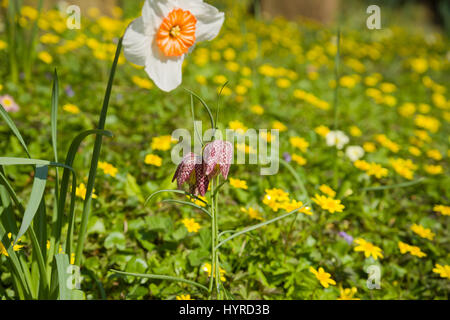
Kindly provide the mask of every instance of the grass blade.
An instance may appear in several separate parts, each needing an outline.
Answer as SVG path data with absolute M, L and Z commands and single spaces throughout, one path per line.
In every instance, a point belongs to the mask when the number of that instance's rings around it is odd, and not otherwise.
M 166 280 L 186 283 L 197 287 L 202 289 L 206 291 L 208 291 L 207 287 L 201 284 L 194 281 L 189 280 L 181 278 L 176 278 L 176 277 L 161 275 L 132 273 L 120 271 L 112 269 L 109 270 L 115 273 L 128 276 L 132 276 L 146 278 L 153 279 Z
M 204 208 L 191 202 L 178 200 L 174 199 L 166 199 L 162 201 L 164 202 L 168 202 L 181 204 L 191 206 L 200 210 L 206 213 L 207 214 L 212 218 L 212 216 L 210 212 Z
M 216 246 L 216 250 L 224 244 L 229 241 L 241 235 L 246 233 L 257 229 L 282 219 L 298 211 L 306 206 L 307 205 L 303 205 L 303 206 L 294 210 L 267 221 L 258 224 L 244 229 L 240 231 L 235 233 L 229 237 L 222 241 Z

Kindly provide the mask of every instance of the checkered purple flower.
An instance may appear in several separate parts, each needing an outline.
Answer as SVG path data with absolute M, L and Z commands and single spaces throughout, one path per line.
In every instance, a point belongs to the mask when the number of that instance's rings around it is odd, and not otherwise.
M 208 188 L 209 180 L 207 176 L 205 176 L 202 161 L 202 157 L 194 153 L 190 152 L 190 153 L 183 157 L 182 160 L 178 166 L 174 175 L 172 181 L 177 180 L 177 185 L 179 189 L 186 181 L 189 185 L 190 193 L 195 195 L 199 194 L 204 196 Z
M 207 144 L 204 149 L 203 153 L 205 174 L 210 180 L 214 177 L 220 172 L 225 179 L 227 178 L 233 157 L 233 147 L 231 143 L 227 141 L 219 140 L 215 140 L 212 142 Z

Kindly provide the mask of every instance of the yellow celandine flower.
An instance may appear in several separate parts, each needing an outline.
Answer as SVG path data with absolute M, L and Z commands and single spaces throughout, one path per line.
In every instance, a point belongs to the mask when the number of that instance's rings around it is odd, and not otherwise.
M 433 211 L 436 212 L 441 213 L 441 214 L 446 216 L 450 216 L 450 206 L 440 205 L 436 205 L 433 207 Z
M 131 81 L 139 87 L 145 89 L 151 89 L 153 88 L 153 84 L 149 79 L 140 77 L 138 76 L 133 76 Z
M 146 163 L 144 164 L 153 165 L 159 167 L 162 165 L 162 158 L 156 155 L 152 154 L 147 154 L 144 161 Z
M 427 153 L 426 153 L 428 157 L 437 161 L 443 160 L 442 159 L 442 154 L 438 151 L 440 150 L 434 149 L 432 149 L 428 150 Z
M 326 101 L 320 99 L 314 95 L 310 93 L 300 89 L 295 89 L 293 95 L 294 93 L 294 97 L 300 100 L 302 100 L 313 106 L 323 110 L 327 110 L 330 108 L 330 104 Z
M 356 74 L 354 75 L 348 75 L 342 76 L 339 80 L 339 82 L 340 86 L 351 89 L 352 88 L 356 86 L 360 80 L 360 76 Z
M 3 49 L 7 48 L 7 42 L 6 42 L 2 40 L 0 40 L 0 50 L 5 50 Z
M 183 295 L 185 294 L 180 294 L 182 295 L 176 296 L 176 300 L 193 300 L 190 295 L 191 294 Z
M 341 200 L 335 199 L 331 197 L 327 197 L 322 195 L 316 194 L 315 194 L 314 198 L 311 199 L 317 204 L 324 210 L 326 210 L 331 213 L 338 212 L 342 212 L 345 207 L 345 206 L 341 204 Z
M 227 82 L 227 80 L 226 76 L 222 75 L 217 75 L 213 77 L 213 81 L 215 84 L 222 85 Z
M 438 165 L 424 165 L 424 168 L 426 172 L 432 175 L 442 174 L 443 170 L 442 166 Z
M 422 115 L 416 115 L 416 116 L 414 120 L 416 126 L 426 129 L 432 133 L 436 133 L 439 129 L 440 125 L 440 121 L 437 119 L 433 117 Z
M 354 136 L 355 137 L 360 137 L 362 135 L 362 131 L 356 126 L 351 126 L 349 129 L 350 135 Z
M 336 192 L 330 187 L 328 185 L 322 184 L 319 188 L 320 191 L 325 194 L 329 196 L 330 197 L 334 198 L 336 194 Z
M 40 42 L 46 44 L 56 44 L 60 41 L 60 37 L 54 34 L 50 33 L 46 33 L 40 37 Z
M 420 258 L 425 257 L 426 255 L 424 252 L 423 253 L 419 247 L 410 245 L 400 241 L 399 240 L 398 245 L 399 249 L 402 254 L 406 254 L 408 252 L 411 254 Z
M 274 129 L 278 129 L 280 132 L 287 131 L 287 127 L 282 123 L 279 121 L 274 121 L 272 125 L 273 130 Z
M 395 91 L 396 91 L 397 87 L 394 84 L 386 82 L 384 82 L 380 84 L 380 88 L 382 92 L 387 93 L 391 93 Z
M 375 163 L 369 163 L 369 166 L 367 170 L 366 171 L 367 175 L 372 176 L 374 176 L 379 179 L 387 176 L 388 174 L 388 170 L 380 165 Z
M 184 225 L 187 228 L 188 232 L 192 232 L 197 233 L 200 228 L 201 228 L 200 224 L 196 223 L 194 219 L 190 218 L 186 218 L 181 221 Z
M 301 166 L 305 165 L 307 162 L 307 160 L 303 157 L 301 155 L 293 154 L 292 156 L 292 160 L 294 161 Z
M 36 20 L 38 16 L 38 11 L 34 8 L 30 6 L 23 6 L 20 11 L 22 16 L 27 18 L 31 20 Z
M 196 82 L 202 85 L 208 84 L 207 83 L 207 78 L 205 76 L 201 75 L 196 75 L 195 78 Z
M 309 146 L 309 142 L 308 142 L 303 138 L 302 137 L 294 136 L 295 137 L 290 137 L 289 141 L 292 146 L 299 149 L 303 152 L 306 152 Z
M 365 152 L 371 153 L 376 151 L 376 145 L 372 142 L 366 142 L 363 144 L 363 148 Z
M 313 130 L 322 137 L 326 137 L 326 136 L 330 131 L 331 130 L 327 127 L 323 125 L 321 125 L 317 127 Z
M 70 113 L 75 114 L 81 113 L 80 112 L 80 110 L 76 105 L 72 104 L 66 104 L 63 106 L 63 110 Z
M 396 153 L 400 150 L 400 146 L 388 138 L 386 135 L 382 134 L 379 134 L 375 136 L 375 140 L 381 144 L 384 147 L 390 150 L 391 152 Z
M 414 104 L 410 102 L 405 102 L 400 106 L 398 107 L 398 111 L 401 116 L 408 118 L 415 114 L 416 108 Z
M 151 147 L 152 150 L 160 150 L 165 151 L 170 149 L 171 148 L 171 144 L 178 142 L 169 135 L 163 135 L 165 136 L 154 137 L 152 138 Z
M 203 207 L 205 207 L 207 203 L 207 201 L 206 197 L 200 195 L 196 196 L 197 198 L 187 195 L 186 197 L 192 202 L 197 205 Z M 204 201 L 201 201 L 202 199 Z M 199 200 L 200 198 L 201 200 Z
M 441 278 L 446 278 L 450 279 L 450 265 L 445 265 L 443 266 L 439 264 L 435 264 L 435 268 L 432 269 L 433 272 L 439 274 Z
M 277 79 L 276 83 L 279 88 L 284 89 L 289 88 L 291 85 L 291 81 L 289 79 L 283 78 L 279 78 L 281 79 Z
M 353 297 L 357 292 L 357 288 L 355 287 L 342 289 L 344 288 L 340 287 L 340 297 L 336 299 L 339 300 L 361 300 L 358 298 L 353 298 Z
M 245 134 L 245 133 L 248 129 L 243 123 L 237 120 L 233 120 L 235 121 L 230 121 L 228 125 L 230 129 L 235 131 L 240 134 Z
M 324 271 L 325 270 L 321 267 L 317 270 L 315 269 L 311 266 L 309 269 L 310 272 L 314 274 L 317 279 L 324 288 L 328 288 L 330 284 L 331 285 L 336 285 L 336 282 L 331 278 L 331 274 Z
M 379 258 L 383 258 L 382 252 L 381 248 L 380 248 L 365 240 L 361 238 L 355 239 L 355 243 L 359 245 L 353 249 L 357 252 L 364 252 L 365 257 L 367 258 L 371 256 L 372 256 L 375 261 Z
M 212 267 L 210 263 L 204 263 L 201 269 L 205 272 L 209 273 L 208 274 L 208 277 L 211 277 L 211 274 L 213 274 L 214 279 L 216 275 L 215 274 L 214 270 L 212 270 Z M 226 280 L 225 276 L 226 272 L 225 270 L 220 267 L 219 266 L 220 280 L 223 282 L 227 281 Z
M 251 146 L 244 143 L 237 143 L 236 145 L 236 149 L 242 152 L 244 152 L 248 154 L 255 154 L 256 152 L 255 148 L 254 148 Z
M 417 168 L 417 166 L 409 159 L 396 158 L 394 159 L 390 159 L 389 161 L 392 166 L 397 173 L 403 177 L 407 179 L 412 180 L 413 178 L 414 172 Z
M 413 224 L 410 228 L 412 231 L 421 237 L 432 241 L 435 235 L 429 228 L 425 228 L 422 226 L 417 224 Z
M 231 178 L 230 177 L 229 183 L 230 181 L 230 185 L 236 188 L 241 189 L 247 190 L 248 189 L 247 182 L 244 180 L 237 179 Z
M 248 214 L 251 219 L 260 220 L 264 220 L 262 216 L 261 216 L 259 211 L 251 207 L 250 207 L 247 209 L 243 207 L 242 207 L 239 209 L 243 212 Z
M 417 57 L 419 58 L 414 58 L 410 59 L 409 63 L 413 71 L 414 71 L 417 73 L 421 74 L 427 71 L 428 69 L 428 63 L 426 59 L 425 58 Z
M 11 241 L 11 245 L 14 251 L 18 251 L 24 247 L 23 245 L 18 244 L 20 241 L 20 239 L 18 239 L 16 245 L 14 245 L 14 241 Z M 5 247 L 0 240 L 0 256 L 3 255 L 7 256 L 8 257 L 9 255 L 6 248 Z M 10 241 L 12 238 L 12 233 L 8 233 L 7 236 Z
M 272 136 L 270 131 L 268 132 L 261 131 L 259 134 L 259 136 L 263 139 L 268 142 L 271 142 L 272 140 Z
M 41 51 L 40 53 L 39 51 L 38 57 L 39 59 L 47 64 L 51 64 L 53 62 L 53 58 L 49 53 L 45 51 Z
M 416 156 L 420 156 L 421 154 L 420 148 L 419 150 L 418 148 L 414 146 L 410 146 L 408 149 L 408 150 L 412 155 Z
M 85 184 L 83 183 L 79 183 L 81 184 L 77 187 L 76 188 L 76 195 L 84 200 L 85 200 L 87 190 Z M 95 189 L 93 189 L 92 196 L 93 199 L 96 199 L 97 197 L 98 196 L 94 193 L 95 191 Z
M 102 171 L 103 169 L 104 174 L 109 175 L 113 177 L 115 177 L 118 171 L 118 169 L 112 165 L 106 162 L 103 162 L 99 161 L 98 166 Z
M 264 108 L 259 105 L 253 105 L 250 109 L 251 112 L 257 115 L 262 115 L 264 112 Z

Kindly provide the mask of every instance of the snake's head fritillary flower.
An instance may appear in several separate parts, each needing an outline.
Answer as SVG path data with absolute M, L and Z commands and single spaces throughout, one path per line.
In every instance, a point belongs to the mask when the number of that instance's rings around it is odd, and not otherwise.
M 19 107 L 18 105 L 10 95 L 4 95 L 0 96 L 0 103 L 4 108 L 7 112 L 15 112 L 19 111 Z
M 142 10 L 142 16 L 134 20 L 126 30 L 123 41 L 125 57 L 131 62 L 137 65 L 144 66 L 146 72 L 159 88 L 165 91 L 171 91 L 181 84 L 182 76 L 182 64 L 186 54 L 193 49 L 195 43 L 202 41 L 214 39 L 218 34 L 224 21 L 224 14 L 212 6 L 205 3 L 201 0 L 146 0 Z
M 219 140 L 215 140 L 212 142 L 207 144 L 204 149 L 203 153 L 205 173 L 209 178 L 210 180 L 220 172 L 225 179 L 227 179 L 228 174 L 231 164 L 233 157 L 233 147 L 231 143 L 227 141 Z
M 179 189 L 186 182 L 190 185 L 190 194 L 199 194 L 204 196 L 208 188 L 209 180 L 207 176 L 205 176 L 201 156 L 191 152 L 183 157 L 180 163 L 177 168 L 172 181 L 177 180 L 177 185 Z

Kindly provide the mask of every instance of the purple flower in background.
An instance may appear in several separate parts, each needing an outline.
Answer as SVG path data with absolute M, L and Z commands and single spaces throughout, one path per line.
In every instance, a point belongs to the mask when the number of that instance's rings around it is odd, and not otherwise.
M 339 232 L 339 236 L 345 239 L 346 242 L 350 245 L 351 245 L 353 241 L 353 237 L 345 232 L 344 231 L 340 231 L 342 232 Z
M 73 97 L 75 94 L 71 86 L 70 85 L 66 85 L 64 89 L 65 92 L 68 97 Z
M 287 162 L 291 162 L 292 158 L 290 154 L 288 152 L 284 152 L 283 155 L 284 160 Z
M 10 95 L 4 95 L 0 96 L 0 103 L 4 108 L 7 112 L 15 112 L 19 111 L 19 107 L 18 105 Z

